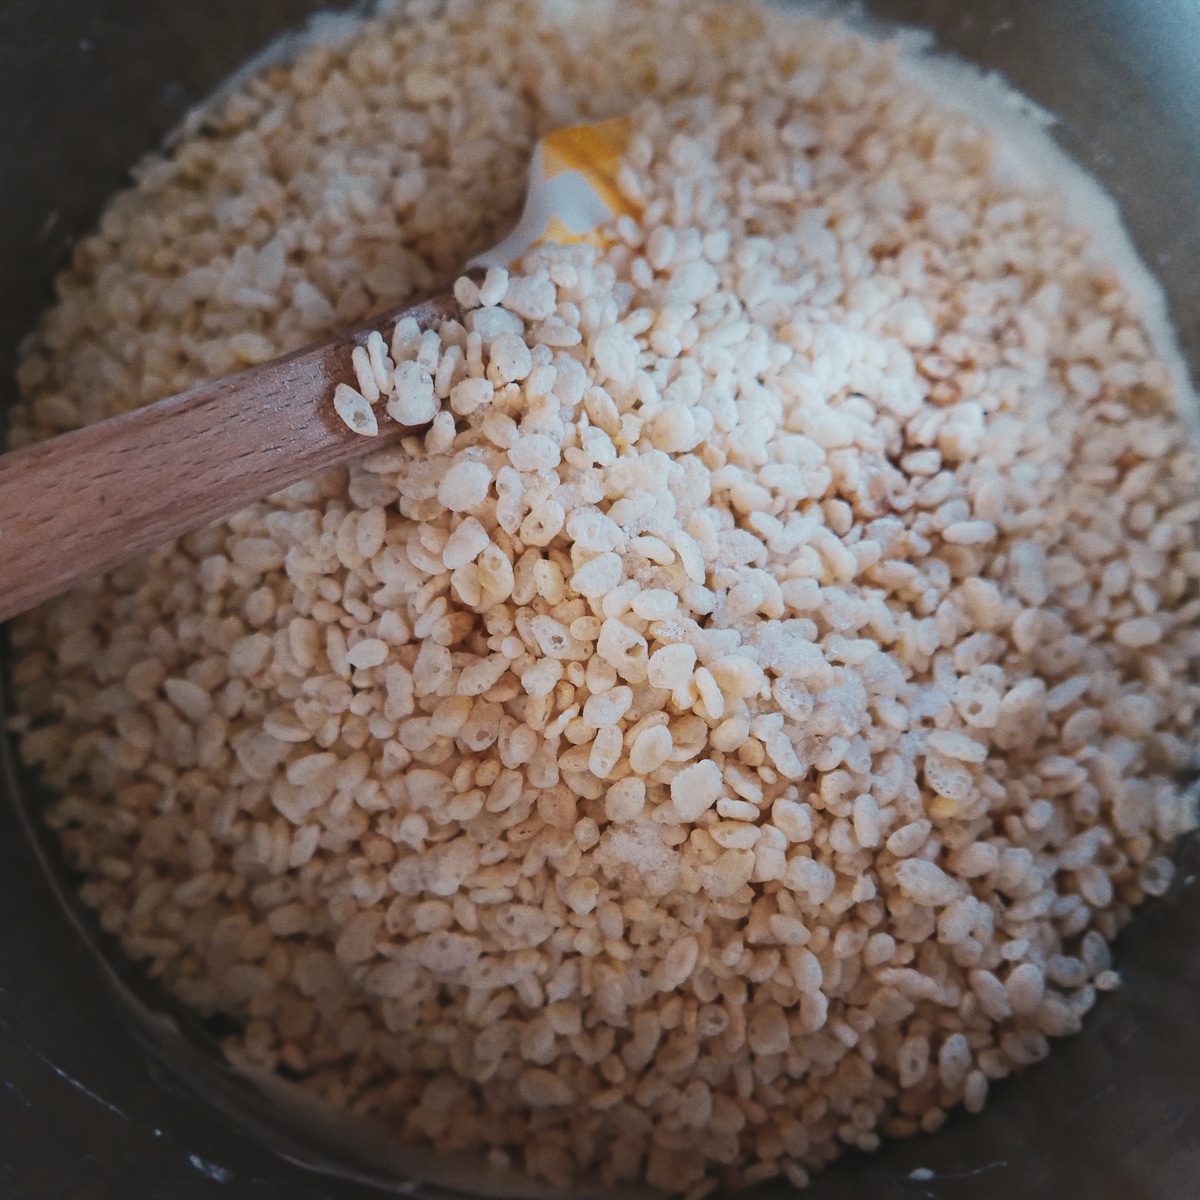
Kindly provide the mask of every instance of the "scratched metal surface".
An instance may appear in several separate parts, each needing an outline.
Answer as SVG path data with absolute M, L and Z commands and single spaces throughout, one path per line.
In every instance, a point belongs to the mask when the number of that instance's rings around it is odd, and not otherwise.
M 222 1089 L 208 1056 L 163 1040 L 148 1050 L 105 968 L 59 901 L 64 881 L 48 839 L 16 807 L 16 783 L 0 773 L 0 1195 L 10 1200 L 158 1200 L 364 1200 L 379 1190 L 293 1166 L 263 1144 L 284 1139 L 269 1108 Z M 809 1194 L 816 1200 L 1054 1200 L 1193 1200 L 1200 1192 L 1200 904 L 1195 887 L 1141 915 L 1118 949 L 1127 986 L 1101 1003 L 1084 1030 L 1023 1079 L 1001 1086 L 982 1118 L 954 1119 L 941 1134 L 888 1147 L 876 1157 L 848 1160 L 818 1180 Z M 159 141 L 185 109 L 274 34 L 321 6 L 317 0 L 207 0 L 200 6 L 162 0 L 0 0 L 0 402 L 7 397 L 15 343 L 50 297 L 50 280 L 70 241 L 92 224 L 104 197 L 122 184 L 128 165 Z M 1065 147 L 1103 180 L 1120 200 L 1135 241 L 1165 284 L 1193 371 L 1200 365 L 1200 58 L 1200 5 L 1194 0 L 886 0 L 865 0 L 870 14 L 936 29 L 940 46 L 997 70 L 1062 118 L 1057 132 Z M 290 1153 L 318 1152 L 312 1135 L 289 1143 Z

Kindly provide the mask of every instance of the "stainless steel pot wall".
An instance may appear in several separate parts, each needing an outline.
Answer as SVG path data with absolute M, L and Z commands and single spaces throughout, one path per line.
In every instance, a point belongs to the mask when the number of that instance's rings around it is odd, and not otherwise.
M 268 1105 L 229 1085 L 211 1056 L 133 1023 L 103 960 L 86 941 L 87 919 L 55 898 L 68 892 L 51 844 L 20 804 L 12 772 L 0 777 L 0 1194 L 14 1200 L 119 1198 L 349 1200 L 381 1194 L 372 1186 L 315 1173 L 275 1153 L 331 1161 L 310 1136 L 289 1135 Z M 1194 1200 L 1200 1190 L 1200 901 L 1187 887 L 1141 916 L 1119 946 L 1126 987 L 1100 1003 L 1083 1031 L 1020 1080 L 1000 1086 L 982 1118 L 955 1118 L 939 1135 L 890 1146 L 876 1157 L 848 1159 L 813 1185 L 812 1200 L 1008 1200 Z M 206 0 L 202 5 L 156 0 L 0 0 L 0 386 L 9 390 L 16 343 L 51 297 L 50 282 L 72 239 L 91 226 L 105 197 L 121 185 L 129 164 L 156 145 L 187 108 L 271 37 L 321 6 L 317 0 Z M 867 0 L 871 15 L 935 29 L 940 46 L 1000 72 L 1062 119 L 1056 133 L 1068 151 L 1099 176 L 1117 197 L 1143 256 L 1164 282 L 1194 374 L 1200 373 L 1200 6 L 1168 0 Z

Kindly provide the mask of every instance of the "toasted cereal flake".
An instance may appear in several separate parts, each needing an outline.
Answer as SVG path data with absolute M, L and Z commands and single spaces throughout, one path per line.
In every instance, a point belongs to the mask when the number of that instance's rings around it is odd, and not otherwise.
M 890 835 L 886 844 L 889 852 L 899 858 L 909 857 L 917 853 L 925 843 L 933 826 L 927 819 L 920 819 L 900 827 Z
M 785 880 L 788 887 L 804 896 L 810 905 L 818 906 L 825 903 L 832 894 L 836 883 L 834 872 L 827 866 L 807 857 L 800 856 L 790 860 Z
M 378 424 L 376 416 L 367 399 L 359 392 L 345 384 L 338 384 L 335 390 L 333 403 L 338 416 L 351 431 L 362 436 L 374 436 L 378 434 Z
M 585 597 L 602 596 L 607 594 L 617 587 L 621 579 L 623 570 L 621 559 L 614 553 L 603 553 L 585 563 L 571 576 L 569 583 L 572 590 Z
M 681 643 L 662 647 L 652 655 L 647 663 L 648 679 L 651 686 L 671 690 L 682 689 L 691 679 L 696 660 L 696 651 L 689 645 Z
M 724 697 L 710 671 L 704 667 L 700 667 L 695 672 L 694 681 L 700 701 L 703 705 L 707 716 L 715 720 L 720 719 L 725 713 L 725 702 Z
M 632 689 L 626 686 L 616 686 L 588 698 L 583 708 L 582 717 L 584 723 L 598 729 L 608 726 L 616 727 L 617 723 L 633 705 L 634 698 Z
M 1015 967 L 1010 973 L 1006 982 L 1008 1005 L 1016 1016 L 1029 1016 L 1036 1012 L 1045 994 L 1045 981 L 1041 969 L 1033 963 L 1022 963 Z
M 380 389 L 375 376 L 367 350 L 361 346 L 355 346 L 352 352 L 352 364 L 358 384 L 358 390 L 370 404 L 380 400 Z
M 878 804 L 871 795 L 866 794 L 856 797 L 853 808 L 853 820 L 855 837 L 859 845 L 865 848 L 871 848 L 877 846 L 880 840 L 880 821 Z
M 781 913 L 777 913 L 770 916 L 768 924 L 773 939 L 783 945 L 805 945 L 811 938 L 811 934 L 800 919 Z
M 646 775 L 655 770 L 665 762 L 674 745 L 670 730 L 665 726 L 655 726 L 644 730 L 639 734 L 630 750 L 629 760 L 631 768 L 639 775 Z
M 520 336 L 510 333 L 502 333 L 492 341 L 489 352 L 488 378 L 496 388 L 527 378 L 532 369 L 532 358 L 529 348 Z
M 942 532 L 942 536 L 946 542 L 955 545 L 974 545 L 988 543 L 996 539 L 997 531 L 992 524 L 986 521 L 970 521 L 956 522 L 946 527 Z
M 415 360 L 421 340 L 422 330 L 414 317 L 406 316 L 399 319 L 393 329 L 390 344 L 390 354 L 397 365 L 406 361 Z
M 605 797 L 605 815 L 610 821 L 617 822 L 633 821 L 642 813 L 645 804 L 646 786 L 642 780 L 632 776 L 610 786 Z
M 1115 629 L 1113 635 L 1118 643 L 1129 648 L 1144 648 L 1155 644 L 1161 640 L 1162 630 L 1160 623 L 1152 617 L 1140 617 L 1121 622 Z
M 712 761 L 704 761 L 685 768 L 676 775 L 670 786 L 671 800 L 680 821 L 692 822 L 715 804 L 721 793 L 723 785 L 720 769 Z
M 456 300 L 461 308 L 465 311 L 478 306 L 481 302 L 480 295 L 480 286 L 468 276 L 460 276 L 455 282 L 453 291 Z
M 629 384 L 632 380 L 636 365 L 638 348 L 635 340 L 622 325 L 614 325 L 600 334 L 593 347 L 593 355 L 602 382 L 609 380 L 622 384 Z
M 649 620 L 664 620 L 673 615 L 678 607 L 678 598 L 676 594 L 664 589 L 648 589 L 638 593 L 631 602 L 631 608 L 637 615 Z
M 415 361 L 402 361 L 396 368 L 394 379 L 394 393 L 387 403 L 387 414 L 402 425 L 418 426 L 432 421 L 438 410 L 438 402 L 434 393 L 432 376 Z
M 486 465 L 480 462 L 467 460 L 457 463 L 448 470 L 438 489 L 438 499 L 448 510 L 459 512 L 477 508 L 485 500 L 492 482 L 492 474 Z
M 377 638 L 367 638 L 359 642 L 347 652 L 347 660 L 354 668 L 372 668 L 382 665 L 387 659 L 389 650 L 385 642 Z
M 530 1067 L 523 1072 L 517 1082 L 517 1089 L 522 1101 L 534 1109 L 569 1105 L 574 1099 L 574 1094 L 568 1082 L 560 1076 L 542 1068 Z
M 457 527 L 447 540 L 442 552 L 443 565 L 449 570 L 454 571 L 474 561 L 478 556 L 490 543 L 490 535 L 480 522 L 473 517 L 467 516 Z
M 590 771 L 597 779 L 605 779 L 610 775 L 620 756 L 622 748 L 621 730 L 614 725 L 608 725 L 598 730 L 592 744 L 588 765 Z
M 987 749 L 985 745 L 958 731 L 936 730 L 928 734 L 927 743 L 930 749 L 947 758 L 965 762 L 980 763 L 986 759 Z
M 667 992 L 679 989 L 692 973 L 698 960 L 699 946 L 697 939 L 691 936 L 684 936 L 672 944 L 652 975 L 651 982 L 659 991 Z
M 947 904 L 958 895 L 958 886 L 935 864 L 919 858 L 909 858 L 899 863 L 896 869 L 896 878 L 903 892 L 918 903 L 932 906 Z
M 772 1003 L 760 1007 L 752 1014 L 747 1024 L 747 1041 L 753 1053 L 761 1055 L 780 1054 L 786 1052 L 791 1043 L 791 1037 L 786 1017 L 782 1008 Z
M 799 843 L 808 842 L 813 837 L 813 813 L 809 805 L 784 798 L 776 800 L 771 810 L 771 820 L 775 828 L 779 829 L 788 841 Z
M 473 377 L 461 381 L 452 387 L 449 394 L 449 401 L 454 412 L 461 416 L 467 416 L 486 404 L 490 403 L 494 396 L 495 390 L 491 380 Z
M 490 267 L 487 271 L 485 279 L 479 290 L 478 303 L 486 308 L 501 304 L 505 297 L 509 284 L 509 273 L 507 269 L 500 267 Z

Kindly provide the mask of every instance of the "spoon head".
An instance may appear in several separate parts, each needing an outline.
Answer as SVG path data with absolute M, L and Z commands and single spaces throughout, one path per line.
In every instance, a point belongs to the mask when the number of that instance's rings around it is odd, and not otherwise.
M 640 209 L 622 190 L 619 177 L 622 157 L 631 137 L 631 120 L 626 116 L 600 122 L 570 127 L 556 131 L 539 142 L 532 157 L 525 209 L 516 229 L 496 247 L 472 260 L 471 267 L 509 266 L 542 241 L 561 244 L 588 243 L 600 246 L 607 244 L 600 230 L 620 216 L 640 217 Z

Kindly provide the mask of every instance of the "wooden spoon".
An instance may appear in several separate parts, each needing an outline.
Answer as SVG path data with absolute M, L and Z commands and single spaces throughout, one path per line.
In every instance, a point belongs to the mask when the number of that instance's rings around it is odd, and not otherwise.
M 384 313 L 316 345 L 211 384 L 0 457 L 0 622 L 63 592 L 79 580 L 100 573 L 331 466 L 342 464 L 429 428 L 403 426 L 378 412 L 379 433 L 369 438 L 352 432 L 333 410 L 335 386 L 356 382 L 350 356 L 373 329 L 388 335 L 399 318 L 413 317 L 423 331 L 463 314 L 450 291 L 414 305 Z M 508 265 L 541 240 L 600 242 L 599 227 L 615 216 L 635 211 L 616 185 L 619 160 L 630 133 L 627 118 L 561 130 L 542 141 L 535 150 L 525 211 L 518 228 L 500 246 L 473 261 L 473 266 Z

